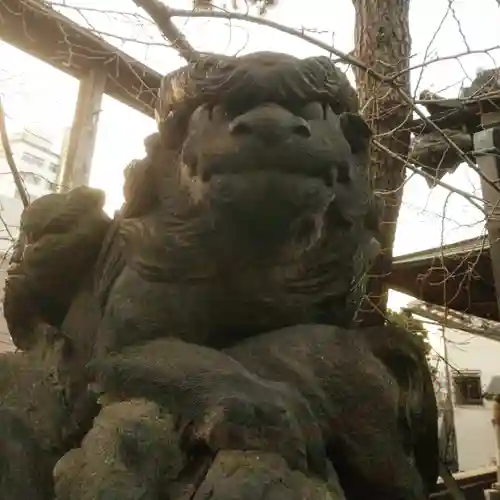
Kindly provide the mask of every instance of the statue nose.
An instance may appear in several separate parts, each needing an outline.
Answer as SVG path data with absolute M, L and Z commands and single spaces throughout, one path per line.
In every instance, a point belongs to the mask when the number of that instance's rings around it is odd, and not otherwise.
M 269 105 L 257 108 L 237 117 L 230 123 L 229 128 L 230 133 L 235 136 L 253 136 L 265 142 L 278 142 L 286 140 L 294 136 L 305 138 L 311 137 L 311 130 L 308 122 L 302 118 L 293 114 L 280 106 Z

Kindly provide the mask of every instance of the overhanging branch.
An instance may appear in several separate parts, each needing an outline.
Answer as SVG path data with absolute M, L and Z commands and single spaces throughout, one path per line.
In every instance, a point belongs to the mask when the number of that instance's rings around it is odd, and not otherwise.
M 189 62 L 195 61 L 199 58 L 199 54 L 191 45 L 185 36 L 177 27 L 173 22 L 170 8 L 158 0 L 133 0 L 136 5 L 144 10 L 148 14 L 171 44 L 173 48 L 177 50 L 181 56 Z

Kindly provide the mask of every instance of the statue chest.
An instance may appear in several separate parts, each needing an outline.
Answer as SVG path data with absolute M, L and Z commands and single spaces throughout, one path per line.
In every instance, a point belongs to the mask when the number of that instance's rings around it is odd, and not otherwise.
M 248 336 L 294 324 L 314 321 L 312 298 L 305 296 L 291 296 L 279 290 L 264 286 L 250 290 L 239 288 L 236 283 L 191 282 L 177 283 L 153 282 L 145 280 L 133 269 L 126 267 L 112 288 L 97 337 L 97 349 L 99 353 L 120 349 L 127 345 L 135 344 L 155 338 L 171 336 L 181 338 L 186 341 L 221 348 L 232 344 Z

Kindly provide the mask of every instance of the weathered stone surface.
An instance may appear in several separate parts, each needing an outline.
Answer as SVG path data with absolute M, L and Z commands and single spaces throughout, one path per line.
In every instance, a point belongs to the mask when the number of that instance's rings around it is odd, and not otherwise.
M 264 379 L 248 371 L 230 356 L 212 349 L 185 343 L 176 339 L 161 339 L 139 346 L 131 347 L 95 363 L 94 368 L 98 389 L 112 399 L 127 400 L 141 395 L 162 405 L 176 416 L 187 450 L 200 444 L 214 452 L 223 449 L 249 449 L 279 452 L 295 467 L 305 471 L 314 464 L 319 472 L 325 469 L 325 458 L 321 433 L 307 402 L 297 391 L 286 383 Z
M 328 482 L 307 476 L 300 472 L 291 470 L 283 458 L 276 454 L 267 454 L 255 452 L 231 451 L 226 450 L 218 453 L 204 480 L 194 495 L 192 500 L 231 500 L 236 498 L 252 500 L 256 498 L 274 500 L 344 500 L 345 496 L 334 473 Z
M 178 433 L 175 432 L 173 419 L 152 402 L 139 399 L 134 399 L 129 401 L 111 404 L 103 407 L 92 428 L 84 438 L 80 448 L 72 450 L 59 461 L 54 472 L 57 498 L 61 500 L 92 500 L 97 499 L 144 500 L 166 498 L 164 494 L 170 482 L 176 479 L 187 461 L 185 455 L 180 451 Z
M 96 389 L 103 392 L 108 410 L 121 401 L 134 401 L 140 396 L 152 401 L 173 417 L 179 448 L 174 455 L 195 456 L 200 464 L 193 469 L 184 464 L 184 472 L 169 482 L 177 498 L 185 498 L 178 491 L 190 491 L 199 481 L 185 479 L 205 472 L 215 456 L 228 450 L 249 450 L 279 455 L 295 471 L 318 478 L 324 493 L 303 493 L 303 498 L 323 498 L 329 491 L 325 484 L 335 469 L 347 498 L 423 498 L 435 481 L 437 454 L 436 432 L 437 418 L 433 388 L 422 352 L 406 331 L 392 327 L 352 331 L 325 325 L 299 325 L 251 338 L 224 353 L 184 343 L 176 339 L 162 339 L 125 349 L 95 363 Z M 261 464 L 255 462 L 247 471 L 228 481 L 241 486 L 241 498 L 251 497 L 264 483 L 277 481 L 274 470 L 263 476 Z M 99 421 L 91 433 L 98 432 L 102 425 Z M 222 476 L 219 496 L 225 491 Z M 209 469 L 206 481 L 214 481 Z M 124 427 L 112 424 L 109 429 Z M 100 449 L 114 448 L 107 444 Z M 156 438 L 160 444 L 163 433 Z
M 64 387 L 61 383 L 57 367 L 60 345 L 47 352 L 7 353 L 0 356 L 0 491 L 3 498 L 15 500 L 25 498 L 37 500 L 52 500 L 52 485 L 50 479 L 51 469 L 61 454 L 68 448 L 68 437 L 65 432 L 70 428 L 71 415 L 70 410 L 65 403 Z
M 283 54 L 263 53 L 234 58 L 206 59 L 164 77 L 158 108 L 158 132 L 146 139 L 146 156 L 127 167 L 122 208 L 111 221 L 102 213 L 103 197 L 89 188 L 40 200 L 27 211 L 5 301 L 12 335 L 26 352 L 0 362 L 0 373 L 12 369 L 0 383 L 0 416 L 27 430 L 9 467 L 0 468 L 1 481 L 10 485 L 11 500 L 24 500 L 17 470 L 32 470 L 40 454 L 60 459 L 54 471 L 57 500 L 230 498 L 365 499 L 423 499 L 436 480 L 437 439 L 435 401 L 425 359 L 402 331 L 385 328 L 373 330 L 348 329 L 364 292 L 365 271 L 378 250 L 378 209 L 366 175 L 371 132 L 357 112 L 357 98 L 344 75 L 324 57 L 301 60 Z M 51 480 L 29 471 L 26 486 L 49 485 L 40 498 L 50 500 Z M 50 401 L 34 418 L 23 417 L 25 395 L 34 402 Z M 10 451 L 19 440 L 0 434 Z M 9 379 L 18 384 L 9 396 Z M 27 357 L 33 362 L 25 374 Z
M 55 462 L 54 455 L 42 450 L 30 427 L 24 419 L 22 415 L 11 409 L 2 405 L 0 409 L 0 489 L 3 498 L 19 500 L 26 498 L 37 500 L 53 500 L 53 490 L 51 478 L 51 470 Z

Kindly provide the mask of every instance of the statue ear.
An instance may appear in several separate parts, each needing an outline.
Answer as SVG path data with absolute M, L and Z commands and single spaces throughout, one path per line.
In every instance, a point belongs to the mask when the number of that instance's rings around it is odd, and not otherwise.
M 363 118 L 358 113 L 353 113 L 345 112 L 340 115 L 340 125 L 344 135 L 351 147 L 352 153 L 356 155 L 356 154 L 369 151 L 368 150 L 373 133 L 370 128 Z

